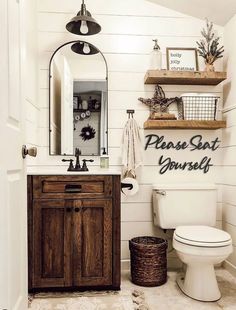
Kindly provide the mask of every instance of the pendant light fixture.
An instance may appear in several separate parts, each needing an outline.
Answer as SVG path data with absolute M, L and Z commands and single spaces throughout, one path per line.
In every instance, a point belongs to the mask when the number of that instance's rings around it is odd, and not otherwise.
M 81 9 L 75 17 L 66 25 L 66 29 L 70 32 L 74 34 L 86 36 L 84 35 L 91 35 L 99 33 L 101 31 L 101 27 L 93 17 L 89 11 L 87 11 L 86 6 L 84 2 L 84 0 L 82 0 Z
M 76 53 L 82 55 L 94 55 L 99 53 L 99 51 L 96 47 L 89 43 L 84 41 L 78 41 L 71 46 L 71 50 Z

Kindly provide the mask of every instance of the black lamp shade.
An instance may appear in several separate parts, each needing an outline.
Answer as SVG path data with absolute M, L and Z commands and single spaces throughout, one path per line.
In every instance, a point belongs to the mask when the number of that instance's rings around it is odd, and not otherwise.
M 66 29 L 70 32 L 75 34 L 84 36 L 97 34 L 98 33 L 101 31 L 101 27 L 93 17 L 92 17 L 90 12 L 86 10 L 86 7 L 83 0 L 82 6 L 81 4 L 81 9 L 75 17 L 66 25 Z M 81 28 L 82 22 L 86 22 L 88 28 L 88 32 L 85 33 L 81 32 Z
M 80 41 L 79 41 L 75 43 L 71 46 L 71 50 L 76 53 L 82 55 L 94 55 L 99 53 L 99 50 L 97 49 L 92 45 L 86 42 Z M 84 52 L 84 47 L 86 43 L 87 44 L 90 50 L 89 54 Z

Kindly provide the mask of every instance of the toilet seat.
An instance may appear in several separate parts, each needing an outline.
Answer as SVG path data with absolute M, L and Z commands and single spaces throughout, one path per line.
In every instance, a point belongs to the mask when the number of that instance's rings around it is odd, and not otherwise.
M 174 236 L 173 236 L 175 240 L 184 244 L 193 246 L 209 248 L 210 247 L 224 247 L 232 244 L 231 236 L 226 232 L 212 227 L 206 226 L 180 226 L 175 229 Z

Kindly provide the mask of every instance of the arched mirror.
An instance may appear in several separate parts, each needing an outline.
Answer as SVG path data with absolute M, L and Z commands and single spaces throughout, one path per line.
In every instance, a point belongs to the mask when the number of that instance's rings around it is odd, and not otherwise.
M 50 107 L 49 111 L 50 125 L 50 144 L 50 155 L 71 155 L 75 154 L 75 149 L 79 148 L 82 155 L 100 155 L 103 149 L 107 150 L 108 146 L 107 137 L 108 93 L 108 73 L 107 64 L 103 54 L 93 45 L 84 41 L 73 41 L 62 45 L 55 51 L 50 61 L 49 72 L 49 93 Z

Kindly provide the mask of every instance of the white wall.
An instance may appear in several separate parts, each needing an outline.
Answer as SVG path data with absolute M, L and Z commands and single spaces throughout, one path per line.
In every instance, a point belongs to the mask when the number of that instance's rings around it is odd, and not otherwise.
M 127 119 L 126 109 L 135 109 L 135 117 L 141 127 L 149 114 L 148 109 L 136 99 L 140 97 L 152 97 L 155 85 L 143 85 L 144 76 L 149 63 L 149 55 L 153 46 L 152 39 L 157 37 L 165 58 L 165 47 L 196 47 L 195 41 L 199 39 L 201 29 L 204 25 L 204 21 L 189 17 L 159 6 L 144 0 L 123 0 L 118 2 L 114 0 L 86 0 L 87 7 L 102 26 L 103 30 L 100 34 L 86 38 L 103 52 L 108 62 L 109 74 L 109 150 L 111 167 L 121 168 L 120 146 L 122 131 Z M 144 166 L 138 174 L 140 185 L 140 192 L 132 198 L 122 197 L 122 259 L 129 259 L 128 240 L 135 236 L 155 234 L 161 236 L 161 232 L 152 225 L 151 193 L 152 183 L 181 182 L 210 182 L 221 183 L 221 149 L 216 152 L 206 151 L 192 152 L 188 149 L 183 151 L 159 151 L 151 148 L 145 152 Z M 37 166 L 61 166 L 61 157 L 48 157 L 48 63 L 53 51 L 64 42 L 79 38 L 65 31 L 65 24 L 78 12 L 80 3 L 76 0 L 65 1 L 51 0 L 38 0 L 38 19 L 39 87 L 40 118 L 39 127 L 39 156 Z M 185 172 L 181 171 L 169 172 L 160 176 L 157 165 L 158 159 L 162 154 L 166 157 L 171 156 L 174 160 L 181 161 L 201 160 L 205 156 L 212 157 L 214 165 L 207 174 L 197 171 Z M 153 133 L 165 135 L 166 140 L 187 140 L 195 134 L 202 134 L 206 141 L 211 141 L 217 136 L 221 137 L 221 131 L 194 131 L 166 130 Z M 213 92 L 218 96 L 222 97 L 222 86 L 163 86 L 167 96 L 177 96 L 184 92 Z M 221 226 L 221 195 L 219 191 L 218 206 L 218 226 Z M 169 266 L 175 266 L 177 261 L 173 252 L 169 256 Z M 218 32 L 222 37 L 222 27 L 216 27 Z M 99 158 L 95 158 L 95 165 L 99 165 Z M 221 69 L 221 62 L 217 62 L 217 68 Z M 142 134 L 152 133 L 150 131 L 144 132 L 142 128 Z M 200 60 L 201 70 L 204 66 Z
M 226 51 L 226 54 L 224 66 L 228 74 L 228 79 L 224 86 L 224 117 L 227 121 L 227 128 L 223 134 L 223 144 L 224 148 L 223 155 L 223 184 L 222 188 L 223 206 L 223 228 L 231 234 L 233 240 L 234 250 L 228 259 L 226 265 L 228 267 L 236 274 L 236 180 L 235 176 L 236 170 L 236 73 L 235 69 L 236 65 L 236 43 L 235 39 L 236 33 L 236 14 L 228 23 L 225 27 L 224 32 L 224 43 Z

